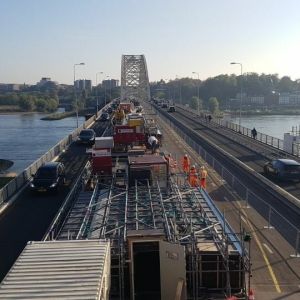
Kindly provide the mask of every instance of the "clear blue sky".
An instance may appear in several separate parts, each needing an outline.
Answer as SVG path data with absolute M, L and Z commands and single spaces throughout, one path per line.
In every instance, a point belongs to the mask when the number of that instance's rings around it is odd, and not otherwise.
M 300 78 L 300 0 L 294 0 L 162 0 L 53 0 L 49 1 L 33 0 L 0 0 L 0 82 L 11 83 L 36 83 L 42 77 L 50 77 L 60 83 L 73 83 L 73 63 L 86 62 L 85 66 L 77 67 L 77 78 L 95 79 L 95 74 L 100 71 L 113 78 L 120 78 L 121 54 L 145 54 L 147 62 L 150 81 L 180 77 L 195 77 L 192 72 L 199 72 L 202 79 L 220 74 L 240 73 L 239 65 L 229 65 L 233 61 L 243 63 L 244 72 L 271 73 L 278 73 L 280 77 L 287 75 L 294 79 Z

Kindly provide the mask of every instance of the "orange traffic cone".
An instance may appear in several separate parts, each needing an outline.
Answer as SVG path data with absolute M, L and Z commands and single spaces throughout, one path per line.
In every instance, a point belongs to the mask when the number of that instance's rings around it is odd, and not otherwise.
M 248 296 L 248 300 L 254 300 L 255 299 L 253 290 L 251 289 L 250 288 Z

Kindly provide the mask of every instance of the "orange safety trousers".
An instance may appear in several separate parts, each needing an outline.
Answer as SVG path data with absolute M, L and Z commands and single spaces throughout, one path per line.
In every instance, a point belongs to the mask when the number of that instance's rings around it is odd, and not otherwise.
M 200 173 L 200 184 L 201 188 L 206 189 L 206 184 L 207 172 L 206 170 L 202 170 Z
M 197 179 L 197 175 L 196 170 L 191 170 L 189 176 L 189 182 L 192 187 L 196 187 L 198 184 Z
M 186 156 L 185 158 L 184 156 L 182 165 L 183 167 L 183 171 L 186 173 L 188 173 L 190 168 L 190 162 L 188 158 Z

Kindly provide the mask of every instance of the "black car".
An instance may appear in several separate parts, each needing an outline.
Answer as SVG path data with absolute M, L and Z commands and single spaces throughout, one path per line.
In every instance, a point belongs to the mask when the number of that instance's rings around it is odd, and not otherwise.
M 82 144 L 86 144 L 93 145 L 95 143 L 95 139 L 96 135 L 94 130 L 92 129 L 83 129 L 80 133 L 78 137 L 78 138 L 77 142 Z
M 175 112 L 176 111 L 175 106 L 169 106 L 168 112 Z
M 264 165 L 264 173 L 273 177 L 277 178 L 281 180 L 300 180 L 300 163 L 294 160 L 290 159 L 276 159 L 269 162 Z
M 100 117 L 100 121 L 108 121 L 110 118 L 109 114 L 107 113 L 102 113 Z
M 37 171 L 35 175 L 32 175 L 33 179 L 30 184 L 30 188 L 32 191 L 39 192 L 57 192 L 60 187 L 65 183 L 65 168 L 63 164 L 64 163 L 56 162 L 48 162 L 41 166 Z

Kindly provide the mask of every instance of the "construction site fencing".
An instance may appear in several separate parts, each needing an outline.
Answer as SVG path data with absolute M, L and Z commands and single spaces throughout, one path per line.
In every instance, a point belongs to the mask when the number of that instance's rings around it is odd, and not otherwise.
M 67 150 L 70 145 L 76 140 L 78 135 L 81 130 L 87 128 L 93 124 L 96 119 L 95 115 L 83 123 L 80 127 L 76 128 L 73 132 L 59 142 L 42 156 L 31 164 L 30 166 L 20 173 L 13 179 L 9 182 L 2 188 L 0 190 L 0 205 L 6 202 L 14 195 L 28 184 L 32 174 L 35 174 L 38 168 L 44 163 L 51 161 L 58 156 L 63 152 Z M 98 116 L 105 107 L 97 113 L 97 117 Z
M 214 118 L 211 122 L 218 124 L 218 125 L 229 129 L 239 133 L 241 134 L 252 138 L 252 129 L 247 128 L 235 123 L 225 120 L 221 118 Z M 257 132 L 256 140 L 262 143 L 266 144 L 275 148 L 283 151 L 284 147 L 284 141 L 275 137 L 270 136 L 266 134 L 259 132 Z M 206 113 L 201 112 L 197 112 L 197 110 L 192 109 L 192 108 L 181 105 L 176 105 L 179 107 L 187 111 L 200 116 L 200 117 L 205 118 Z M 295 156 L 300 157 L 300 144 L 298 143 L 293 143 L 292 148 L 291 154 Z
M 295 226 L 285 217 L 281 214 L 273 207 L 260 197 L 254 193 L 240 180 L 231 172 L 226 168 L 225 168 L 221 162 L 217 160 L 192 138 L 179 127 L 163 114 L 157 111 L 157 113 L 162 120 L 166 123 L 195 151 L 209 164 L 236 193 L 243 202 L 245 208 L 254 208 L 266 221 L 264 228 L 271 230 L 275 228 L 286 240 L 294 250 L 289 254 L 292 256 L 300 257 L 300 229 Z

